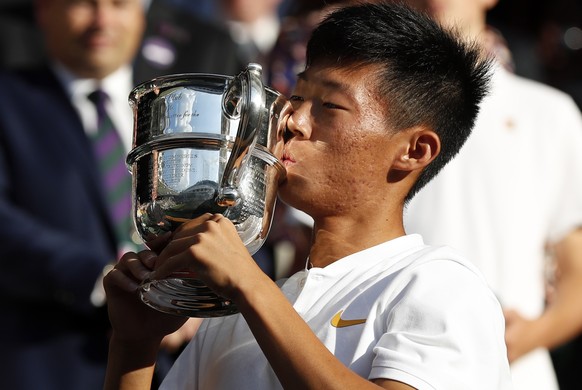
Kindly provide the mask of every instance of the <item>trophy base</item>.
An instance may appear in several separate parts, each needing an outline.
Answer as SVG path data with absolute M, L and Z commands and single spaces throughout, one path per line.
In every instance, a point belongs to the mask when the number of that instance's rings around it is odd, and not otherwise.
M 140 296 L 142 301 L 149 306 L 159 311 L 171 314 L 182 316 L 203 318 L 220 317 L 234 314 L 239 312 L 237 307 L 230 301 L 223 298 L 217 295 L 200 280 L 187 278 L 170 278 L 168 279 L 149 281 L 141 286 Z

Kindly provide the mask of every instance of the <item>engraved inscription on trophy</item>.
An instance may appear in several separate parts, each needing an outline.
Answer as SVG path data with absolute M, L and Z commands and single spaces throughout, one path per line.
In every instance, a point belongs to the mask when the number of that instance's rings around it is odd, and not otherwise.
M 211 180 L 218 181 L 218 171 L 217 162 L 213 161 L 209 163 L 205 158 L 201 158 L 198 152 L 189 148 L 179 148 L 166 151 L 160 155 L 159 166 L 161 180 L 169 193 L 180 193 L 194 185 L 202 177 Z M 159 116 L 163 134 L 178 134 L 191 133 L 195 130 L 192 124 L 192 118 L 197 116 L 196 109 L 197 92 L 187 88 L 179 88 L 164 95 L 159 104 Z
M 181 148 L 177 147 L 158 152 L 157 167 L 159 173 L 158 200 L 148 205 L 150 215 L 158 215 L 159 221 L 165 226 L 171 226 L 193 218 L 207 211 L 222 212 L 214 203 L 220 178 L 220 169 L 224 164 L 220 151 L 211 149 L 207 150 L 188 147 Z M 194 89 L 186 88 L 175 88 L 161 94 L 156 109 L 157 125 L 159 129 L 158 133 L 167 136 L 182 137 L 186 134 L 198 131 L 193 124 L 195 119 L 199 116 L 197 111 L 198 95 Z

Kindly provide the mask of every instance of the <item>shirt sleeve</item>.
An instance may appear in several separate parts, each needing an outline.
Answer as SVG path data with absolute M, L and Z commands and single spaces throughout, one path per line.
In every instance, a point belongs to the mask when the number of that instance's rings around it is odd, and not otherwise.
M 385 330 L 374 349 L 374 358 L 370 378 L 389 378 L 408 384 L 418 389 L 454 390 L 503 389 L 509 375 L 509 369 L 504 341 L 504 321 L 499 303 L 479 275 L 455 261 L 437 260 L 428 262 L 416 267 L 407 275 L 402 275 L 401 286 L 387 301 L 388 305 L 383 318 Z
M 555 182 L 553 194 L 555 198 L 552 204 L 556 206 L 550 213 L 549 219 L 551 223 L 549 227 L 549 237 L 551 241 L 558 241 L 573 229 L 582 228 L 582 153 L 579 152 L 579 148 L 582 143 L 582 114 L 572 99 L 568 96 L 563 96 L 552 104 L 554 111 L 553 122 L 547 124 L 546 128 L 553 143 L 552 147 L 546 144 L 547 149 L 543 152 L 552 154 L 554 156 L 545 160 L 553 166 L 552 173 Z

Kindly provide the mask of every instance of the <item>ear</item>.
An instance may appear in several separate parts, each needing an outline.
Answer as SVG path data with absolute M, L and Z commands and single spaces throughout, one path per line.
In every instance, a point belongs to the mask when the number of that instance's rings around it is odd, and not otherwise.
M 411 171 L 420 170 L 424 168 L 433 161 L 440 152 L 441 145 L 439 136 L 432 130 L 425 127 L 416 127 L 404 132 L 405 136 L 402 149 L 398 154 L 393 162 L 393 169 L 401 171 Z

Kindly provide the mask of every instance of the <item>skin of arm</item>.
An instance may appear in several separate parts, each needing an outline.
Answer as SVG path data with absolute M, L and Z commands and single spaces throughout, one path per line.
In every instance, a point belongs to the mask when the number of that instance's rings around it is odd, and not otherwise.
M 150 273 L 157 255 L 151 251 L 143 251 L 138 254 L 130 252 L 123 256 L 112 271 L 108 273 L 104 279 L 104 284 L 108 300 L 108 311 L 113 330 L 109 348 L 109 355 L 104 390 L 127 390 L 150 389 L 156 360 L 156 356 L 164 337 L 177 331 L 186 322 L 186 318 L 174 316 L 159 312 L 142 303 L 138 294 L 140 284 Z
M 506 310 L 504 314 L 506 318 L 506 342 L 508 349 L 508 356 L 511 363 L 532 350 L 541 347 L 551 349 L 566 342 L 574 337 L 582 331 L 582 229 L 577 229 L 568 234 L 565 238 L 555 245 L 554 252 L 558 273 L 556 280 L 556 285 L 552 300 L 542 315 L 535 320 L 527 320 L 514 310 Z

